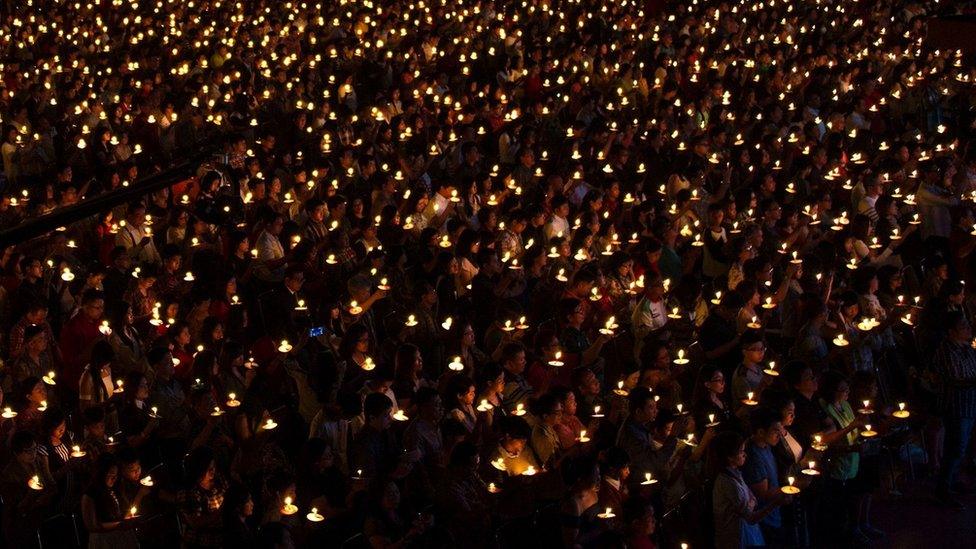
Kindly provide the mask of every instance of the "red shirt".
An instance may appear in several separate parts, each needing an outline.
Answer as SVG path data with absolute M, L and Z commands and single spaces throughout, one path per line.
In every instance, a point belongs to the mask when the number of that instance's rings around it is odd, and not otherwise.
M 83 313 L 78 313 L 68 321 L 62 330 L 60 340 L 60 347 L 62 354 L 64 367 L 63 374 L 68 387 L 77 387 L 81 374 L 90 357 L 90 351 L 95 342 L 103 338 L 99 329 L 99 323 L 91 319 Z

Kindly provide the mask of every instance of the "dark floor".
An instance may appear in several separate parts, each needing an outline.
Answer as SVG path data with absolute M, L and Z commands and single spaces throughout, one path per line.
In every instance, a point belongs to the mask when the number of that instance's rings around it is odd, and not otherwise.
M 899 483 L 900 495 L 887 495 L 878 498 L 872 513 L 875 526 L 887 532 L 887 537 L 873 546 L 877 548 L 926 548 L 947 549 L 961 547 L 976 547 L 976 493 L 957 498 L 966 505 L 964 509 L 952 509 L 940 504 L 933 496 L 934 485 L 931 481 L 921 480 L 913 481 L 907 480 Z

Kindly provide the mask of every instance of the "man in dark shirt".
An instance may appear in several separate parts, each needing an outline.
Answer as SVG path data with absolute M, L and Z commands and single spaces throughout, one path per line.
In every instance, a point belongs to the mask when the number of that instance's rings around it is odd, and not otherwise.
M 966 452 L 971 434 L 976 424 L 976 352 L 970 344 L 973 338 L 972 329 L 964 314 L 960 311 L 948 312 L 945 323 L 948 330 L 947 337 L 939 347 L 933 359 L 934 372 L 942 379 L 942 393 L 938 399 L 945 427 L 944 457 L 938 480 L 937 496 L 951 506 L 959 506 L 952 496 L 953 485 Z
M 707 359 L 721 367 L 727 379 L 731 378 L 732 371 L 738 363 L 739 355 L 739 336 L 736 330 L 735 321 L 737 312 L 743 305 L 742 297 L 737 292 L 731 292 L 722 297 L 721 303 L 713 308 L 711 313 L 704 322 L 701 328 L 700 342 Z
M 798 440 L 805 446 L 810 444 L 815 434 L 823 432 L 826 426 L 827 419 L 815 396 L 818 389 L 818 381 L 811 367 L 802 362 L 796 361 L 788 363 L 784 369 L 784 376 L 791 389 L 790 394 L 795 406 L 795 413 L 791 431 Z

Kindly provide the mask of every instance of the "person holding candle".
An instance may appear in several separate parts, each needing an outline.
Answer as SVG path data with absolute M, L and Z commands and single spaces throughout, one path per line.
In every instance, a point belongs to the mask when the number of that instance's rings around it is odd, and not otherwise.
M 455 542 L 476 545 L 481 542 L 492 524 L 491 509 L 493 496 L 478 472 L 479 459 L 477 446 L 473 442 L 464 441 L 457 444 L 451 452 L 448 467 L 445 486 L 438 494 L 443 503 L 446 514 L 444 523 L 455 538 Z
M 766 343 L 759 330 L 749 330 L 741 335 L 740 342 L 742 349 L 742 363 L 737 367 L 732 375 L 732 395 L 733 401 L 741 401 L 747 398 L 748 392 L 758 396 L 762 391 L 772 380 L 771 376 L 765 375 L 763 371 L 762 361 L 766 351 Z
M 725 377 L 720 367 L 715 366 L 706 366 L 701 369 L 695 389 L 692 409 L 695 415 L 695 422 L 699 427 L 715 423 L 721 424 L 723 430 L 730 428 L 737 424 L 738 420 L 733 414 L 732 408 L 728 403 Z
M 561 457 L 561 449 L 560 440 L 556 428 L 564 414 L 563 404 L 555 395 L 547 393 L 536 399 L 532 405 L 534 415 L 536 419 L 532 432 L 529 444 L 534 454 L 541 466 L 548 469 L 553 468 Z
M 387 481 L 379 484 L 370 494 L 370 502 L 363 529 L 363 533 L 371 547 L 409 546 L 416 538 L 421 538 L 431 525 L 431 517 L 427 514 L 421 514 L 412 523 L 403 515 L 400 500 L 401 495 L 400 490 L 393 481 Z
M 81 499 L 81 511 L 83 523 L 88 533 L 88 545 L 89 549 L 135 548 L 139 546 L 135 531 L 127 521 L 134 520 L 130 508 L 123 508 L 117 489 L 119 474 L 118 461 L 110 454 L 101 455 L 95 464 L 91 484 Z
M 204 548 L 211 547 L 221 547 L 223 542 L 221 514 L 220 510 L 223 505 L 226 488 L 224 480 L 218 473 L 212 450 L 206 447 L 197 447 L 187 456 L 186 469 L 186 485 L 179 492 L 176 499 L 180 515 L 186 526 L 182 539 L 184 547 Z
M 939 407 L 945 427 L 944 456 L 938 479 L 937 495 L 945 504 L 956 507 L 960 506 L 953 493 L 959 469 L 976 421 L 976 352 L 971 345 L 973 335 L 971 327 L 963 312 L 953 311 L 946 316 L 947 337 L 939 347 L 933 359 L 933 369 L 940 382 Z
M 645 277 L 644 284 L 644 294 L 638 302 L 633 311 L 631 322 L 635 331 L 634 335 L 637 341 L 634 350 L 635 356 L 640 356 L 641 348 L 649 342 L 656 340 L 667 340 L 669 336 L 666 327 L 668 323 L 668 312 L 665 300 L 665 290 L 663 280 L 660 275 L 650 274 Z
M 621 448 L 613 446 L 607 449 L 600 464 L 601 478 L 597 508 L 602 509 L 610 508 L 618 512 L 622 510 L 625 502 L 630 497 L 628 488 L 629 484 L 630 471 L 629 456 Z M 621 524 L 619 520 L 611 519 L 611 524 L 617 527 Z
M 65 493 L 70 489 L 76 488 L 72 485 L 71 468 L 80 462 L 71 462 L 80 458 L 73 455 L 73 448 L 69 443 L 73 438 L 67 431 L 66 416 L 56 408 L 45 413 L 41 423 L 42 443 L 39 447 L 39 455 L 45 460 L 47 469 L 51 474 L 56 482 L 60 492 Z
M 746 483 L 740 470 L 746 462 L 747 457 L 744 438 L 735 431 L 726 431 L 717 435 L 710 446 L 714 471 L 715 470 L 712 505 L 716 547 L 742 547 L 766 545 L 759 523 L 789 500 L 789 496 L 779 493 L 772 495 L 765 505 L 761 506 Z
M 601 478 L 599 469 L 592 459 L 586 458 L 579 458 L 568 465 L 567 475 L 570 488 L 569 493 L 560 506 L 560 519 L 563 545 L 567 547 L 576 547 L 585 545 L 593 542 L 603 529 L 596 515 L 600 511 L 605 510 L 597 508 Z M 609 512 L 615 511 L 611 508 Z
M 830 421 L 830 427 L 823 432 L 823 442 L 831 446 L 830 457 L 830 465 L 826 470 L 825 487 L 826 491 L 818 521 L 818 526 L 822 536 L 826 531 L 826 524 L 839 525 L 838 529 L 828 535 L 838 536 L 842 539 L 852 535 L 855 540 L 865 541 L 866 535 L 857 529 L 856 518 L 856 497 L 849 488 L 858 473 L 860 461 L 859 447 L 857 446 L 858 430 L 864 423 L 864 416 L 857 416 L 849 404 L 850 386 L 848 380 L 840 373 L 831 371 L 825 374 L 821 390 L 822 397 L 820 403 Z
M 773 505 L 781 499 L 779 472 L 773 450 L 782 440 L 783 426 L 781 416 L 777 411 L 761 406 L 751 414 L 749 420 L 750 436 L 746 446 L 746 461 L 741 467 L 742 478 L 757 499 L 759 505 Z M 782 517 L 779 508 L 775 508 L 759 522 L 766 544 L 776 545 L 785 542 Z
M 13 361 L 10 371 L 10 382 L 21 382 L 28 377 L 41 377 L 54 370 L 52 356 L 48 349 L 49 340 L 43 326 L 32 323 L 21 331 L 21 352 Z

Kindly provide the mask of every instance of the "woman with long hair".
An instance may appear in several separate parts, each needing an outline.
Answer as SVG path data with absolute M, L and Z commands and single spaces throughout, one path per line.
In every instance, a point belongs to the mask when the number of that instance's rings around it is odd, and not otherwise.
M 82 519 L 88 534 L 88 549 L 120 549 L 135 548 L 139 546 L 135 530 L 131 528 L 136 522 L 127 522 L 140 514 L 137 508 L 124 509 L 117 491 L 119 476 L 119 467 L 115 457 L 111 454 L 103 454 L 97 459 L 91 483 L 81 499 L 81 509 Z

